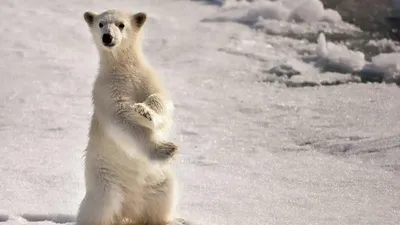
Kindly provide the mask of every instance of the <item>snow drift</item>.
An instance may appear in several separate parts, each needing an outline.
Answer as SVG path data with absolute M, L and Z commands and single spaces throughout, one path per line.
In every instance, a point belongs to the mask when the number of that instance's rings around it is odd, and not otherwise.
M 357 38 L 364 38 L 361 30 L 353 25 L 343 22 L 339 14 L 331 9 L 325 9 L 320 0 L 305 0 L 301 1 L 281 0 L 273 1 L 259 0 L 257 1 L 223 1 L 220 9 L 216 15 L 207 17 L 202 21 L 209 22 L 235 22 L 247 25 L 253 29 L 267 33 L 264 43 L 270 49 L 262 48 L 259 43 L 257 49 L 259 57 L 266 59 L 264 81 L 283 83 L 291 86 L 328 85 L 341 84 L 351 82 L 396 82 L 397 76 L 393 57 L 378 56 L 380 53 L 391 54 L 400 49 L 393 41 L 385 39 L 381 40 L 358 41 Z M 280 37 L 291 46 L 304 45 L 303 49 L 295 46 L 296 51 L 284 56 L 280 60 L 276 59 L 274 63 L 269 60 L 268 52 L 277 56 L 271 44 L 276 42 L 274 37 Z M 237 54 L 256 54 L 254 52 L 250 53 L 246 50 L 231 49 L 229 45 L 224 51 Z M 382 70 L 377 64 L 387 66 L 392 69 Z M 373 54 L 372 62 L 368 61 L 370 54 Z M 357 47 L 360 43 L 364 43 L 362 48 Z M 368 54 L 368 59 L 363 51 L 364 49 Z M 263 53 L 259 52 L 260 49 L 265 49 Z

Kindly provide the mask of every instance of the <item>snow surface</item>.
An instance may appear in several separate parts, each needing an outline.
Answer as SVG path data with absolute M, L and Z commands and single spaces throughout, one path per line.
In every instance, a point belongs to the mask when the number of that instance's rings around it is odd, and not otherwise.
M 278 32 L 272 34 L 251 25 L 227 20 L 223 23 L 210 18 L 229 12 L 234 18 L 253 17 L 248 14 L 251 3 L 233 4 L 227 8 L 198 1 L 177 0 L 61 1 L 43 1 L 2 0 L 0 4 L 0 27 L 3 32 L 0 37 L 0 138 L 2 155 L 0 159 L 0 224 L 36 224 L 73 223 L 75 213 L 84 194 L 82 151 L 86 145 L 91 108 L 90 93 L 97 66 L 98 57 L 82 15 L 86 9 L 99 12 L 111 8 L 122 8 L 133 12 L 146 11 L 150 17 L 145 27 L 144 50 L 149 59 L 157 69 L 171 91 L 176 103 L 175 127 L 172 139 L 180 145 L 180 156 L 175 164 L 181 187 L 179 210 L 181 216 L 199 224 L 218 224 L 222 225 L 249 224 L 265 225 L 270 224 L 352 224 L 400 224 L 400 89 L 394 84 L 359 83 L 350 73 L 324 70 L 320 62 L 340 62 L 338 55 L 329 52 L 346 52 L 345 47 L 332 48 L 327 34 L 325 42 L 326 52 L 323 58 L 317 47 L 318 26 L 325 28 L 323 32 L 341 30 L 351 33 L 357 29 L 345 23 L 320 21 L 307 23 L 274 19 Z M 365 65 L 374 65 L 389 77 L 400 73 L 394 55 L 380 55 Z M 299 9 L 288 4 L 287 10 Z M 259 25 L 272 20 L 263 18 Z M 313 38 L 303 38 L 311 32 Z M 319 86 L 327 83 L 335 86 Z

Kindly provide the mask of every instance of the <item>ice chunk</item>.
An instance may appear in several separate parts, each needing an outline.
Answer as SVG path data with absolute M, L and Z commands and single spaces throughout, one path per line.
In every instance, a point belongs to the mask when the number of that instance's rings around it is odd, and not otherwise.
M 364 72 L 368 71 L 369 72 L 383 73 L 383 80 L 386 82 L 390 83 L 395 82 L 397 83 L 400 79 L 400 53 L 383 53 L 372 58 L 372 60 L 371 64 L 367 67 L 363 68 Z
M 321 21 L 324 21 L 333 23 L 337 22 L 342 21 L 342 17 L 341 16 L 337 11 L 330 9 L 326 9 L 323 14 L 321 18 Z
M 326 41 L 326 39 L 324 33 L 320 33 L 318 37 L 316 49 L 316 52 L 319 57 L 326 58 L 328 54 L 327 46 Z
M 259 1 L 260 2 L 253 3 L 248 11 L 246 15 L 239 19 L 242 22 L 246 22 L 250 24 L 254 24 L 258 21 L 260 17 L 264 19 L 272 19 L 281 21 L 283 20 L 287 20 L 288 17 L 290 13 L 288 9 L 279 1 L 275 2 Z
M 343 73 L 350 73 L 361 70 L 365 64 L 365 58 L 364 53 L 359 51 L 355 51 L 349 50 L 346 46 L 341 44 L 327 43 L 325 37 L 325 36 L 322 32 L 319 36 L 316 51 L 317 57 L 319 57 L 319 66 L 323 68 L 324 71 L 327 71 Z
M 290 19 L 292 19 L 298 22 L 315 22 L 320 20 L 324 14 L 324 7 L 322 3 L 318 0 L 307 0 L 305 1 L 304 1 L 297 7 L 291 12 Z

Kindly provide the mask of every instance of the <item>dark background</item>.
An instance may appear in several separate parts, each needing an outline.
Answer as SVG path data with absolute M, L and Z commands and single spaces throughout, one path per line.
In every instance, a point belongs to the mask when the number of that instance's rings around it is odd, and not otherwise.
M 385 17 L 390 15 L 390 11 L 392 8 L 392 0 L 321 0 L 326 8 L 330 8 L 335 10 L 339 12 L 342 17 L 344 21 L 351 23 L 358 26 L 364 31 L 376 37 L 382 38 L 383 37 L 390 37 L 388 32 L 390 28 L 389 24 L 385 21 Z

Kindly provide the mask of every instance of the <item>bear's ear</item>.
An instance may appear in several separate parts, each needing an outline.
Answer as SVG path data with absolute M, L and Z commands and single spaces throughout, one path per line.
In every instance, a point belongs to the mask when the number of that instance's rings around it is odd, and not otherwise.
M 146 13 L 142 12 L 141 12 L 134 14 L 132 17 L 132 21 L 136 27 L 141 28 L 145 22 L 147 18 L 147 17 Z
M 93 25 L 94 19 L 96 15 L 95 13 L 88 11 L 83 14 L 85 15 L 83 15 L 86 22 L 90 27 Z

